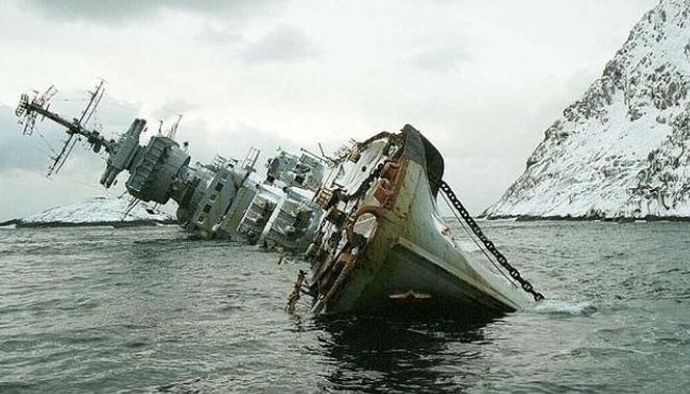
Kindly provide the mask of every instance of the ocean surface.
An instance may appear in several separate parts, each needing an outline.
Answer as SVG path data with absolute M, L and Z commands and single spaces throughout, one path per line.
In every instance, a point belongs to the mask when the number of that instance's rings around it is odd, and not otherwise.
M 513 263 L 548 299 L 528 309 L 480 322 L 420 318 L 414 319 L 363 317 L 316 318 L 308 313 L 308 299 L 304 296 L 294 316 L 283 311 L 298 269 L 307 267 L 303 262 L 278 265 L 279 255 L 230 242 L 193 240 L 176 227 L 22 229 L 0 230 L 0 393 L 25 392 L 365 392 L 612 392 L 690 393 L 690 223 L 669 223 L 483 222 L 484 229 Z

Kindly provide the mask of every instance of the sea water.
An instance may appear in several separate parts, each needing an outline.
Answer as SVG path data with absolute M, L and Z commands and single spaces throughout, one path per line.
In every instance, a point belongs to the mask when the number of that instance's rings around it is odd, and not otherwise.
M 309 314 L 309 298 L 304 296 L 293 316 L 283 310 L 298 270 L 308 268 L 304 263 L 277 264 L 281 256 L 252 247 L 223 241 L 195 241 L 176 227 L 16 229 L 0 230 L 0 392 L 336 392 L 588 392 L 689 392 L 690 382 L 690 223 L 664 223 L 484 222 L 485 232 L 547 299 L 521 311 L 478 322 L 423 318 L 413 319 L 344 316 L 320 319 Z

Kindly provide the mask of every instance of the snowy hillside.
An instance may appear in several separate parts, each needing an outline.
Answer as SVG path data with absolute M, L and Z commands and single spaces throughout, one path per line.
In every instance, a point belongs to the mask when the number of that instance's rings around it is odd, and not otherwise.
M 19 220 L 17 224 L 21 226 L 62 225 L 115 224 L 124 222 L 129 224 L 138 223 L 170 222 L 174 221 L 174 217 L 166 213 L 152 211 L 151 207 L 141 202 L 125 215 L 130 199 L 120 198 L 107 198 L 99 197 L 84 201 L 80 203 L 67 206 L 50 209 Z
M 658 6 L 644 15 L 631 32 L 627 41 L 606 66 L 601 77 L 592 84 L 581 99 L 565 109 L 562 116 L 545 131 L 545 138 L 528 159 L 526 170 L 494 205 L 482 214 L 489 217 L 578 217 L 582 218 L 659 217 L 690 217 L 690 97 L 690 0 L 662 0 Z

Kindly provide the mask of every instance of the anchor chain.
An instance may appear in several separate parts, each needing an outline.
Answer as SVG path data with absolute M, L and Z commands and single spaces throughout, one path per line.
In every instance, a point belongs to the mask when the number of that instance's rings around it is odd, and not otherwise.
M 465 222 L 468 224 L 472 231 L 488 250 L 497 260 L 500 265 L 506 269 L 512 278 L 519 282 L 523 290 L 532 295 L 535 301 L 539 301 L 544 299 L 544 295 L 535 290 L 531 283 L 527 280 L 522 278 L 518 270 L 509 264 L 506 257 L 498 250 L 492 241 L 488 239 L 479 226 L 474 220 L 447 183 L 441 180 L 440 188 L 448 198 L 453 206 L 458 212 Z
M 285 310 L 290 314 L 294 313 L 297 303 L 300 299 L 301 291 L 302 293 L 302 288 L 306 280 L 306 272 L 300 269 L 296 280 L 294 286 L 292 293 L 289 295 L 287 304 Z

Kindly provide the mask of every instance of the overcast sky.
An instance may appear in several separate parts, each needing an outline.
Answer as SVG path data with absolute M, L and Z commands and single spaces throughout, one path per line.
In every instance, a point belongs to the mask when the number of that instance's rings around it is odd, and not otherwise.
M 350 138 L 362 139 L 381 130 L 396 131 L 409 122 L 434 142 L 446 158 L 446 177 L 475 214 L 492 204 L 524 169 L 526 159 L 542 138 L 544 130 L 595 80 L 641 16 L 656 4 L 656 0 L 392 1 L 149 1 L 29 0 L 4 2 L 0 10 L 0 220 L 24 215 L 46 208 L 106 193 L 97 185 L 103 159 L 80 151 L 55 179 L 44 178 L 51 148 L 58 146 L 57 130 L 42 126 L 47 142 L 38 136 L 22 137 L 12 114 L 20 93 L 54 84 L 60 90 L 54 105 L 67 116 L 76 116 L 80 100 L 100 76 L 107 81 L 107 97 L 96 120 L 108 134 L 124 130 L 135 116 L 146 117 L 155 129 L 159 118 L 171 123 L 177 113 L 185 114 L 177 138 L 190 141 L 193 160 L 210 161 L 215 153 L 227 156 L 241 156 L 251 143 L 263 150 L 262 161 L 278 146 L 316 148 L 319 141 L 331 151 Z

